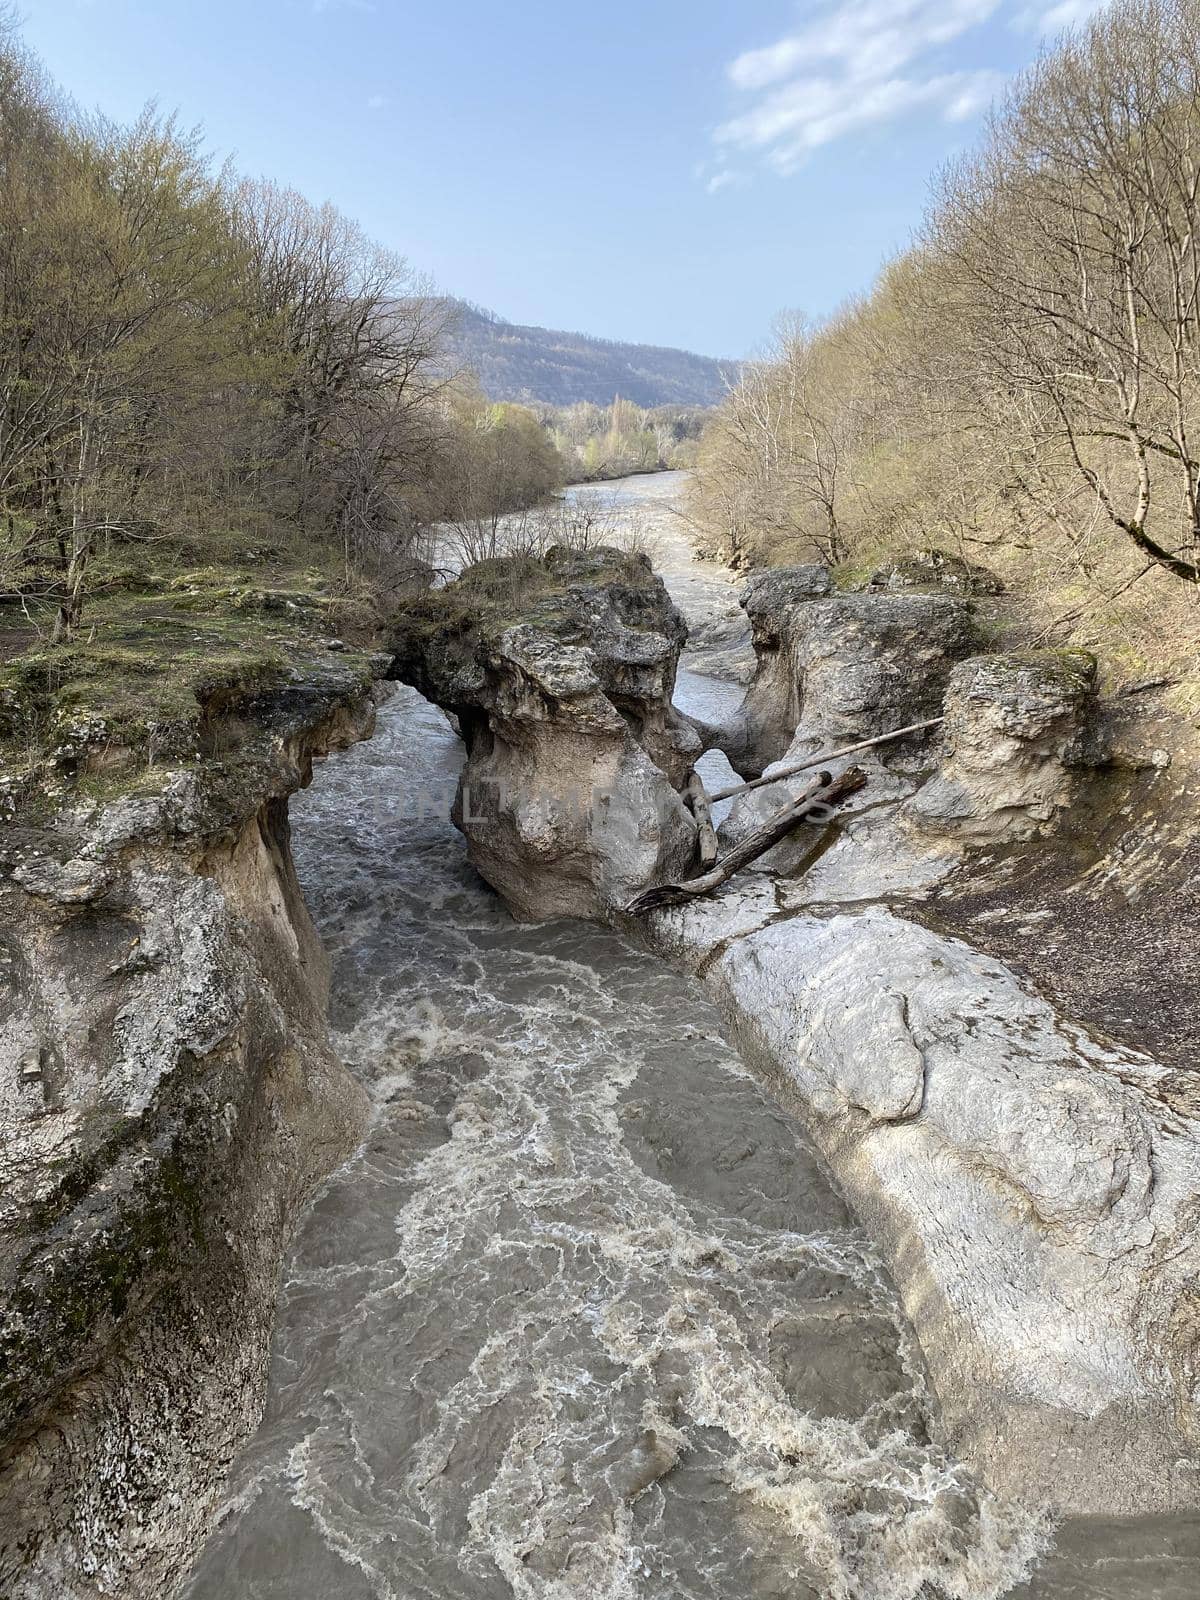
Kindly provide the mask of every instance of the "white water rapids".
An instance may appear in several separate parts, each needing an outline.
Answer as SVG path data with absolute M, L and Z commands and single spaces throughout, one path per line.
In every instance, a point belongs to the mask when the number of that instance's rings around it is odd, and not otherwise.
M 186 1593 L 195 1600 L 684 1600 L 989 1600 L 1014 1592 L 1043 1541 L 1038 1517 L 980 1496 L 966 1471 L 931 1443 L 931 1400 L 892 1288 L 797 1127 L 742 1068 L 702 990 L 612 933 L 576 922 L 519 927 L 472 870 L 447 816 L 461 750 L 441 714 L 404 689 L 385 706 L 376 738 L 327 763 L 292 808 L 299 873 L 334 962 L 333 1028 L 340 1050 L 373 1095 L 375 1118 L 361 1150 L 329 1179 L 300 1226 L 281 1289 L 267 1418 L 233 1472 L 226 1509 Z M 722 571 L 695 564 L 669 506 L 678 483 L 663 478 L 615 486 L 608 494 L 644 503 L 658 530 L 658 562 L 686 612 L 737 642 L 732 590 Z M 1023 1593 L 1045 1599 L 1192 1593 L 1139 1580 L 1174 1573 L 1158 1538 L 1115 1588 L 1073 1586 L 1079 1563 L 1064 1557 Z M 713 721 L 739 694 L 730 683 L 682 673 L 680 704 Z

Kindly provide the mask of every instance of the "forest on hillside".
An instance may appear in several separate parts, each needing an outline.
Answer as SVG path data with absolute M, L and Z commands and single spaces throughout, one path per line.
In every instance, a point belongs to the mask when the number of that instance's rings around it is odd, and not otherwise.
M 513 324 L 477 307 L 456 301 L 447 303 L 448 343 L 454 359 L 477 374 L 484 393 L 493 400 L 562 407 L 583 403 L 606 407 L 618 396 L 642 408 L 711 406 L 719 402 L 737 365 L 675 349 L 605 340 L 581 334 Z
M 374 243 L 352 219 L 278 184 L 212 166 L 197 135 L 151 109 L 129 127 L 83 112 L 63 97 L 20 41 L 12 11 L 0 17 L 0 596 L 19 609 L 15 636 L 61 642 L 77 636 L 89 600 L 218 563 L 317 566 L 348 591 L 365 579 L 386 592 L 414 561 L 424 531 L 439 521 L 484 522 L 538 503 L 563 481 L 566 469 L 545 430 L 527 409 L 488 402 L 469 375 L 447 375 L 447 306 L 399 255 Z
M 1200 8 L 1195 0 L 1124 0 L 1060 43 L 1014 86 L 978 149 L 942 172 L 913 248 L 886 266 L 874 290 L 825 323 L 785 322 L 771 358 L 748 365 L 703 437 L 690 512 L 705 541 L 742 566 L 812 560 L 853 566 L 934 543 L 995 568 L 1027 602 L 1030 636 L 1097 644 L 1131 676 L 1152 667 L 1192 675 L 1200 611 Z

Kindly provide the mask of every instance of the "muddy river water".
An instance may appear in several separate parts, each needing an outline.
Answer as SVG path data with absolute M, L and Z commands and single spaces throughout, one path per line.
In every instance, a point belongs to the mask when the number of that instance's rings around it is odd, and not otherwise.
M 186 1591 L 191 1600 L 765 1600 L 984 1600 L 1017 1594 L 1043 1600 L 1182 1600 L 1199 1592 L 1196 1531 L 1185 1524 L 1072 1525 L 1052 1547 L 1037 1508 L 995 1503 L 933 1442 L 933 1404 L 893 1289 L 794 1121 L 741 1065 L 701 989 L 614 933 L 572 921 L 519 927 L 473 871 L 447 814 L 462 750 L 441 714 L 404 688 L 384 706 L 376 738 L 327 763 L 293 809 L 297 866 L 334 964 L 333 1028 L 339 1049 L 370 1090 L 376 1113 L 364 1145 L 326 1184 L 304 1219 L 284 1269 L 267 1417 L 234 1471 L 223 1516 Z M 651 526 L 659 564 L 682 606 L 734 661 L 742 642 L 727 575 L 691 561 L 685 530 L 670 511 L 680 483 L 673 476 L 609 486 L 605 496 Z M 688 670 L 681 674 L 679 703 L 712 721 L 739 696 L 735 684 Z

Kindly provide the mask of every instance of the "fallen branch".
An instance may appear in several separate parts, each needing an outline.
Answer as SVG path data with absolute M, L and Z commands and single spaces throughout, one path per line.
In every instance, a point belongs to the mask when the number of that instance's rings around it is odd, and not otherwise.
M 861 768 L 849 768 L 834 780 L 828 772 L 819 773 L 817 780 L 791 801 L 771 814 L 763 825 L 733 846 L 721 863 L 705 874 L 685 882 L 657 885 L 641 892 L 628 903 L 625 911 L 637 915 L 711 893 L 785 837 L 805 816 L 819 807 L 824 811 L 866 785 L 868 776 Z
M 807 760 L 717 792 L 710 796 L 711 804 L 731 799 L 744 793 L 776 782 L 821 765 L 939 725 L 944 721 L 944 716 L 939 716 L 864 740 L 835 751 L 826 751 Z
M 703 867 L 710 867 L 717 861 L 718 845 L 716 832 L 712 817 L 711 806 L 702 778 L 693 770 L 689 777 L 684 793 L 685 799 L 697 823 L 698 831 L 697 841 L 700 862 Z

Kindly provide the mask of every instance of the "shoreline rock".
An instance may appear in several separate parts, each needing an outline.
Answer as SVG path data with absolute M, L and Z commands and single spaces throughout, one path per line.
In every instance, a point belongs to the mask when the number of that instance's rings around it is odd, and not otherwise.
M 1200 1192 L 1200 1120 L 1170 1103 L 1169 1069 L 1071 1027 L 998 962 L 879 906 L 830 914 L 781 913 L 773 896 L 730 889 L 710 905 L 656 913 L 643 937 L 714 990 L 745 1053 L 803 1118 L 844 1194 L 880 1247 L 923 1351 L 940 1407 L 946 1443 L 994 1490 L 1040 1501 L 1057 1513 L 1129 1514 L 1190 1509 L 1200 1503 L 1195 1376 L 1200 1337 L 1194 1289 L 1200 1262 L 1193 1217 Z
M 291 1225 L 317 1182 L 355 1145 L 365 1121 L 365 1096 L 330 1050 L 325 1017 L 329 967 L 297 883 L 289 846 L 286 797 L 309 781 L 313 760 L 370 734 L 376 704 L 370 677 L 337 659 L 323 672 L 239 706 L 234 755 L 166 776 L 158 792 L 75 809 L 41 834 L 22 828 L 5 841 L 0 897 L 9 1006 L 3 1026 L 4 1208 L 0 1238 L 5 1379 L 0 1389 L 0 1589 L 15 1600 L 82 1600 L 104 1593 L 157 1600 L 185 1574 L 215 1510 L 225 1468 L 261 1417 L 280 1260 Z
M 742 775 L 756 779 L 776 763 L 794 762 L 817 749 L 875 736 L 938 715 L 953 666 L 979 647 L 971 602 L 957 590 L 902 588 L 837 593 L 830 569 L 815 564 L 758 573 L 744 586 L 740 601 L 750 620 L 757 667 L 739 710 L 726 730 L 712 730 L 712 740 Z
M 1042 838 L 1069 823 L 1086 774 L 1104 761 L 1092 658 L 1081 651 L 978 655 L 970 595 L 990 592 L 987 573 L 932 560 L 876 575 L 855 595 L 823 595 L 820 571 L 765 574 L 745 590 L 760 668 L 723 747 L 739 750 L 751 773 L 765 754 L 781 765 L 945 710 L 941 736 L 874 753 L 869 788 L 822 841 L 803 829 L 710 900 L 655 914 L 632 931 L 714 990 L 746 1054 L 804 1119 L 844 1194 L 882 1249 L 926 1358 L 949 1446 L 998 1491 L 1036 1498 L 1059 1514 L 1193 1511 L 1200 1503 L 1200 1321 L 1194 1291 L 1200 1264 L 1193 1219 L 1200 1204 L 1200 1118 L 1176 1071 L 1073 1026 L 998 961 L 903 915 L 905 900 L 923 901 L 982 846 Z M 737 840 L 807 781 L 798 775 L 739 797 L 721 835 Z

